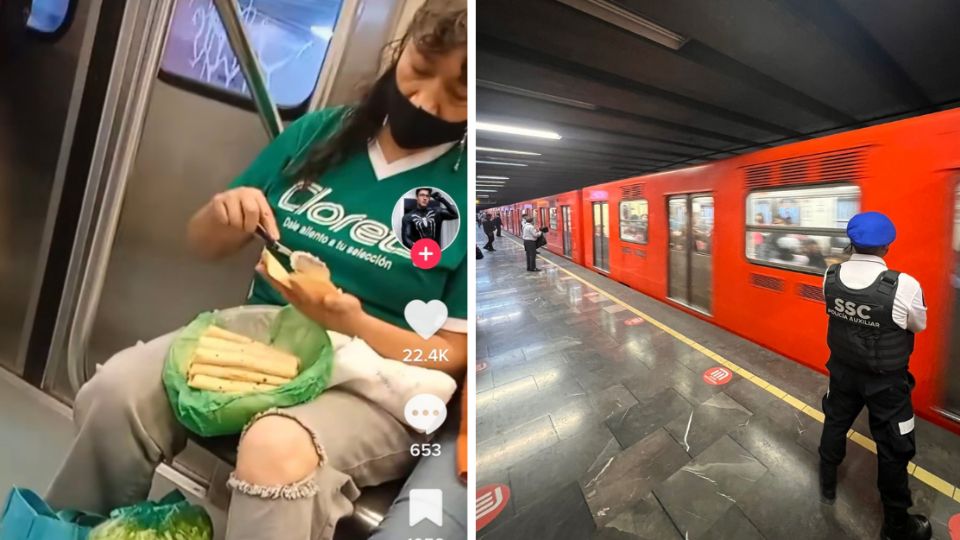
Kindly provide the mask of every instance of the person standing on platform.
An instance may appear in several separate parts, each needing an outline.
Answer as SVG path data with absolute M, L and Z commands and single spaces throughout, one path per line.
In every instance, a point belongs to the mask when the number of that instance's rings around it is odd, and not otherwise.
M 541 271 L 536 267 L 537 239 L 543 234 L 535 227 L 533 216 L 526 216 L 524 220 L 521 237 L 523 241 L 526 254 L 527 271 Z
M 483 217 L 482 226 L 483 231 L 487 237 L 488 241 L 484 247 L 484 249 L 491 252 L 496 251 L 493 246 L 494 240 L 494 233 L 496 229 L 494 222 L 489 213 L 485 213 Z
M 496 230 L 496 237 L 502 238 L 502 220 L 499 211 L 495 216 L 493 220 Z
M 915 421 L 910 394 L 916 382 L 908 369 L 915 334 L 926 328 L 926 306 L 919 282 L 907 274 L 888 269 L 884 258 L 896 236 L 895 224 L 886 216 L 877 212 L 864 212 L 853 217 L 846 226 L 853 253 L 848 261 L 830 266 L 826 271 L 823 288 L 829 320 L 827 338 L 830 354 L 827 366 L 830 373 L 829 387 L 822 403 L 825 419 L 820 445 L 820 485 L 823 501 L 831 505 L 836 499 L 837 469 L 845 457 L 847 433 L 864 405 L 868 408 L 871 433 L 877 446 L 878 466 L 878 485 L 884 512 L 882 535 L 883 540 L 926 540 L 932 537 L 932 527 L 925 516 L 908 514 L 908 510 L 913 504 L 909 487 L 907 466 L 916 453 Z

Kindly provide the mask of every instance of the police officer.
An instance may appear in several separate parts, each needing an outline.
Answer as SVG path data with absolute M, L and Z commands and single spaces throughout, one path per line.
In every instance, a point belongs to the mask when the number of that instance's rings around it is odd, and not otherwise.
M 871 433 L 877 446 L 878 464 L 878 484 L 884 511 L 883 539 L 890 540 L 931 538 L 933 529 L 925 516 L 907 514 L 912 501 L 908 483 L 907 464 L 915 455 L 915 421 L 910 394 L 915 382 L 908 370 L 908 362 L 914 346 L 914 335 L 926 327 L 926 308 L 921 288 L 917 280 L 907 274 L 888 269 L 883 259 L 896 235 L 894 224 L 887 216 L 877 212 L 864 212 L 853 217 L 846 227 L 853 253 L 847 262 L 830 266 L 826 272 L 823 287 L 829 321 L 827 341 L 831 352 L 827 366 L 830 373 L 829 388 L 822 402 L 825 419 L 820 445 L 820 483 L 823 500 L 831 505 L 836 497 L 837 468 L 844 458 L 848 431 L 864 405 L 868 408 Z

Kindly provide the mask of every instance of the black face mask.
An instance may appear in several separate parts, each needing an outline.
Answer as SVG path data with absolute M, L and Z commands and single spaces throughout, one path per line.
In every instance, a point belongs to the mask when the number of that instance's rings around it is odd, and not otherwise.
M 395 67 L 384 75 L 385 90 L 387 94 L 388 120 L 391 133 L 398 146 L 405 149 L 414 149 L 425 148 L 459 140 L 464 136 L 468 122 L 448 122 L 416 106 L 405 96 L 401 93 L 396 82 L 396 72 Z

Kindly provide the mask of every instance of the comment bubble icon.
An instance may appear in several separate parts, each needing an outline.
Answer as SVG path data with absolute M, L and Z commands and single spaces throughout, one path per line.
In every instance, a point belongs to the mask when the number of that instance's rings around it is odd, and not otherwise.
M 419 431 L 427 434 L 431 434 L 442 425 L 446 418 L 447 412 L 445 403 L 437 396 L 430 394 L 419 394 L 414 396 L 406 403 L 404 411 L 405 419 L 410 426 Z

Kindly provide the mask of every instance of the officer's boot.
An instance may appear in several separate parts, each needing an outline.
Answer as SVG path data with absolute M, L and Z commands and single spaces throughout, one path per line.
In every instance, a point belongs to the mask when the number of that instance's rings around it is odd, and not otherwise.
M 820 463 L 820 479 L 821 501 L 827 504 L 833 504 L 836 498 L 837 476 L 837 466 L 828 464 L 821 460 Z
M 925 516 L 908 514 L 904 509 L 885 509 L 884 515 L 885 519 L 881 534 L 882 540 L 929 540 L 932 536 L 932 527 L 928 520 Z

